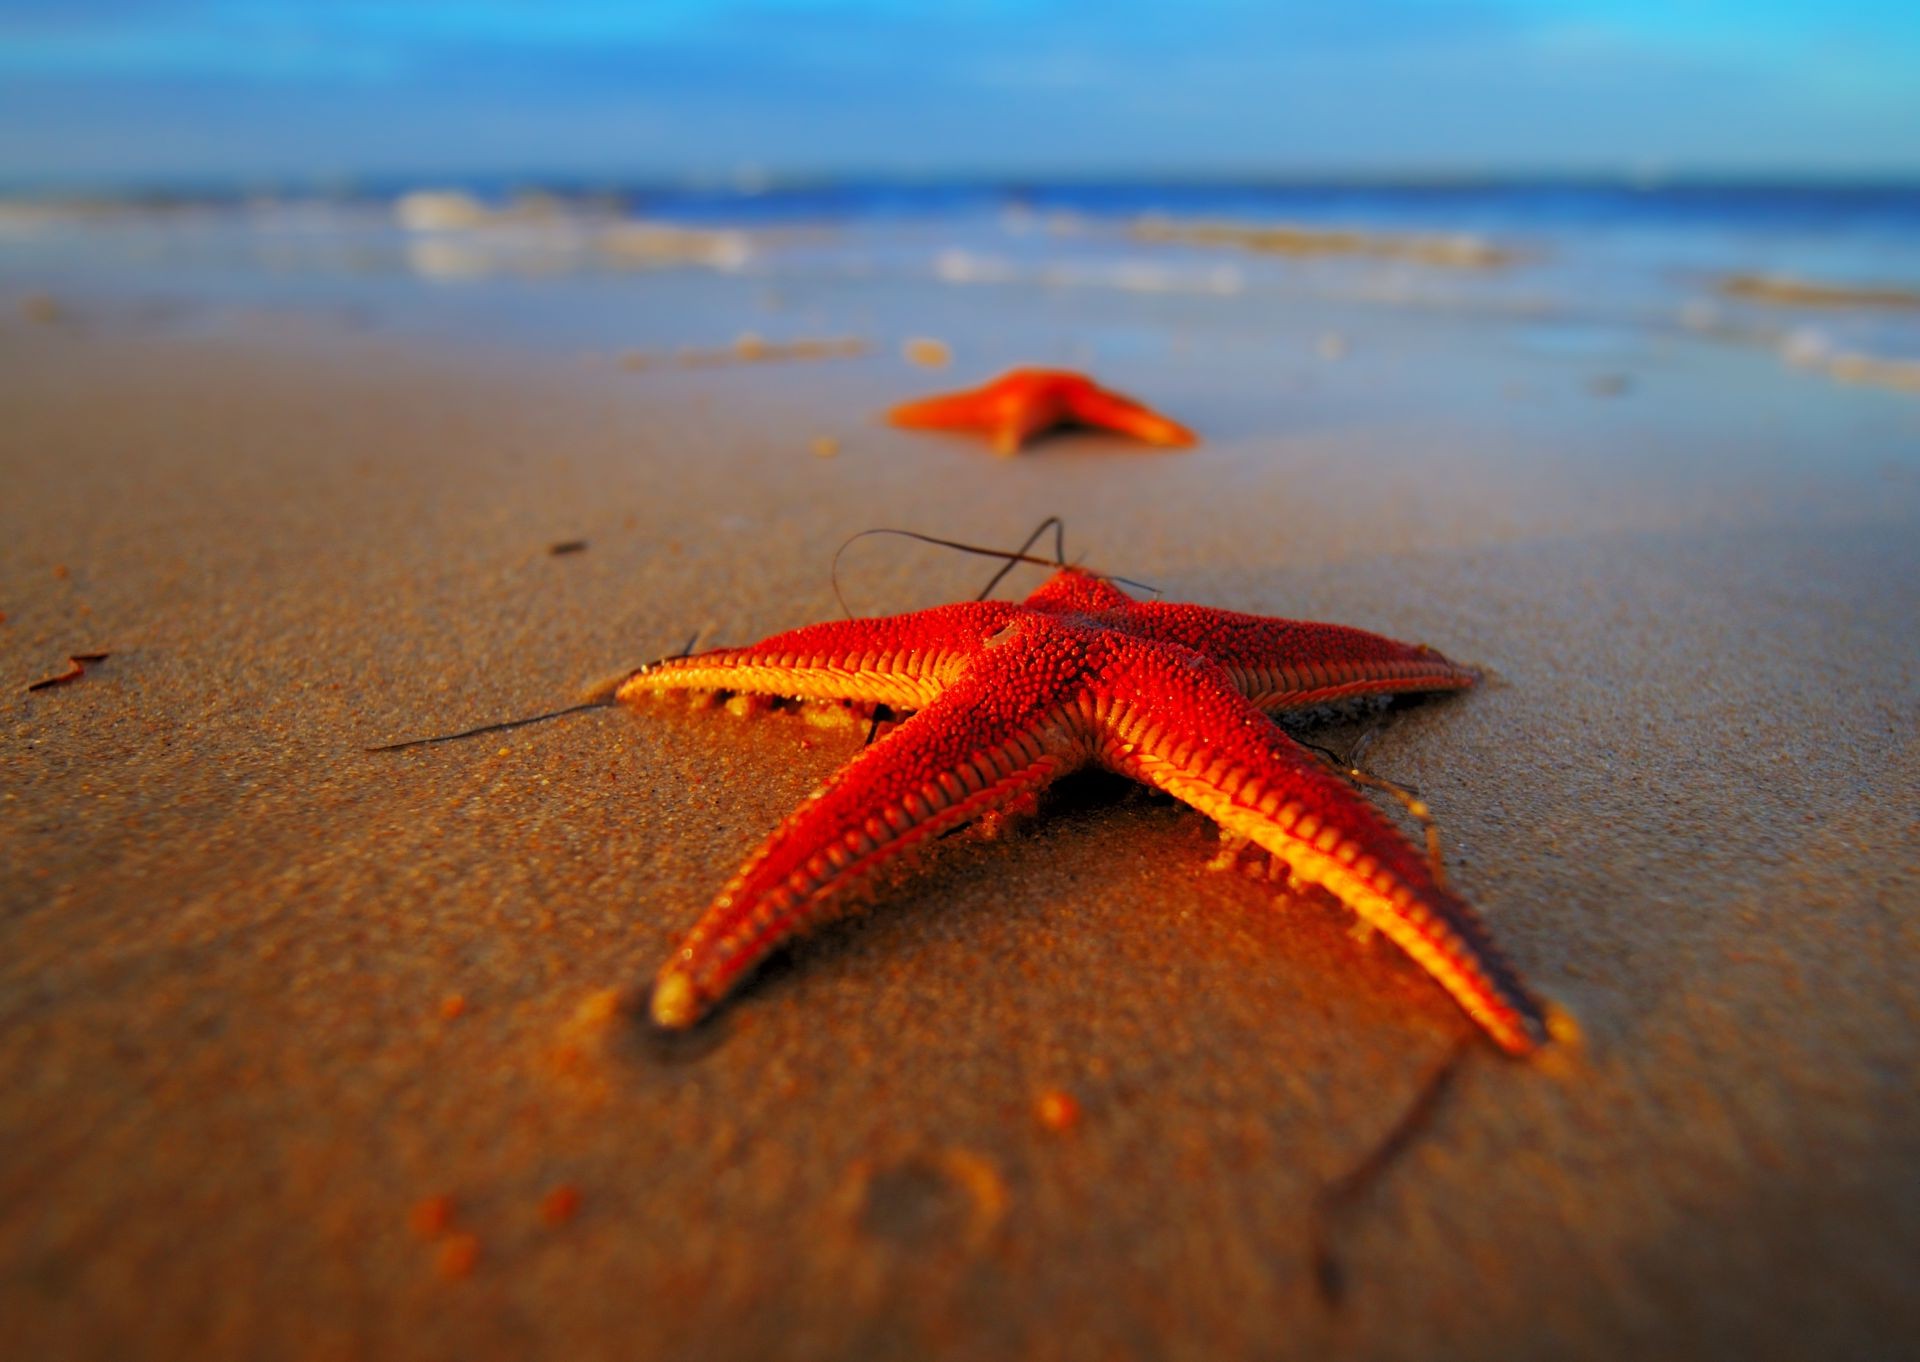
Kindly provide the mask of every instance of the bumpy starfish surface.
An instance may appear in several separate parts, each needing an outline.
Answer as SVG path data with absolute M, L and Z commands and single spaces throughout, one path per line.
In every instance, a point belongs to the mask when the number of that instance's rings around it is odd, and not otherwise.
M 634 673 L 617 692 L 623 703 L 655 690 L 704 689 L 874 703 L 916 712 L 849 762 L 782 823 L 729 881 L 659 973 L 651 1006 L 656 1023 L 672 1029 L 692 1025 L 774 949 L 837 911 L 860 882 L 949 830 L 1025 799 L 1076 767 L 1099 765 L 1165 790 L 1278 858 L 1297 880 L 1323 887 L 1407 952 L 1505 1051 L 1525 1055 L 1547 1040 L 1546 1016 L 1468 905 L 1437 882 L 1425 859 L 1373 806 L 1284 732 L 1270 715 L 1357 697 L 1466 688 L 1475 676 L 1434 651 L 1351 628 L 1132 599 L 1106 578 L 1064 567 L 1023 602 L 978 601 L 883 618 L 824 623 L 783 633 L 751 646 L 671 659 Z
M 1076 425 L 1113 430 L 1158 446 L 1189 446 L 1197 442 L 1193 432 L 1126 396 L 1103 388 L 1081 374 L 1065 370 L 1017 369 L 979 388 L 898 405 L 889 414 L 890 423 L 903 427 L 981 431 L 991 438 L 996 454 L 1012 455 L 1035 434 L 1062 425 Z

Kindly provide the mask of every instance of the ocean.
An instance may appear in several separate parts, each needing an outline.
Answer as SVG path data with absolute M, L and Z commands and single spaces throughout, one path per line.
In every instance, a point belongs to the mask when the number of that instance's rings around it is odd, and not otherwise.
M 179 189 L 90 197 L 0 197 L 0 293 L 33 315 L 133 310 L 151 322 L 196 327 L 263 311 L 339 318 L 372 330 L 639 355 L 787 337 L 862 336 L 884 344 L 913 333 L 928 292 L 976 291 L 993 300 L 980 325 L 1022 353 L 1070 360 L 1077 346 L 1126 347 L 1142 315 L 1204 330 L 1291 310 L 1311 311 L 1317 327 L 1378 310 L 1433 314 L 1509 328 L 1519 343 L 1604 360 L 1653 336 L 1683 335 L 1845 381 L 1920 390 L 1920 185 L 1528 181 L 1181 183 L 863 181 L 701 185 L 545 184 L 520 181 L 410 181 L 317 191 Z M 1132 309 L 1095 301 L 1105 295 L 1136 300 Z

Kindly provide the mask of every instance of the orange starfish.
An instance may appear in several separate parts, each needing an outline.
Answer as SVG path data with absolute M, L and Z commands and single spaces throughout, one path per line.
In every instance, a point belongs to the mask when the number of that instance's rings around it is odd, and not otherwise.
M 1068 370 L 1017 369 L 975 390 L 932 397 L 898 406 L 889 413 L 889 422 L 899 427 L 972 430 L 990 435 L 996 454 L 1011 455 L 1037 433 L 1068 424 L 1115 430 L 1157 446 L 1186 447 L 1197 441 L 1192 431 L 1126 396 L 1101 387 L 1083 375 Z
M 844 907 L 848 894 L 873 874 L 962 824 L 1022 802 L 1074 768 L 1097 764 L 1166 791 L 1274 855 L 1297 880 L 1322 886 L 1402 948 L 1506 1051 L 1525 1055 L 1548 1039 L 1544 1013 L 1466 903 L 1438 883 L 1423 856 L 1369 803 L 1282 731 L 1271 715 L 1356 697 L 1467 688 L 1475 675 L 1431 650 L 1347 627 L 1269 618 L 1195 606 L 1135 601 L 1104 577 L 1065 566 L 1021 603 L 976 600 L 892 617 L 824 623 L 783 633 L 753 645 L 666 660 L 635 673 L 617 691 L 622 703 L 665 689 L 710 689 L 879 704 L 917 712 L 849 762 L 780 825 L 729 881 L 657 976 L 651 1013 L 663 1028 L 693 1025 L 776 948 Z

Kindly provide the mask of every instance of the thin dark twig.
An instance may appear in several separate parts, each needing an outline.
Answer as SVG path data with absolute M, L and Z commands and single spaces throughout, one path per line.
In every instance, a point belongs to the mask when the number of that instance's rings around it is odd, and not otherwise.
M 1379 721 L 1377 715 L 1375 720 L 1366 727 L 1356 739 L 1347 759 L 1347 765 L 1358 767 L 1362 758 L 1376 737 L 1379 731 Z
M 1322 745 L 1294 736 L 1294 741 L 1300 746 L 1309 750 L 1316 754 L 1333 767 L 1343 770 L 1348 767 L 1349 762 L 1331 749 Z
M 1057 515 L 1050 515 L 1040 523 L 1021 546 L 1018 552 L 1024 554 L 1031 550 L 1036 541 L 1051 527 L 1055 533 L 1055 566 L 1064 567 L 1064 520 Z M 1017 560 L 1010 559 L 1000 567 L 982 590 L 975 597 L 976 601 L 985 601 L 1017 564 Z
M 368 747 L 362 750 L 369 753 L 391 752 L 465 739 L 494 732 L 505 731 L 540 723 L 593 709 L 610 707 L 617 703 L 617 689 L 568 707 L 526 717 L 490 723 L 466 730 Z M 680 650 L 628 673 L 628 679 L 660 663 L 690 656 L 701 632 L 696 628 Z
M 846 601 L 837 576 L 838 564 L 845 551 L 857 540 L 872 535 L 886 534 L 908 538 L 925 543 L 982 556 L 1057 568 L 1063 564 L 1032 556 L 1024 551 L 1016 553 L 973 545 L 912 531 L 888 527 L 879 527 L 860 532 L 848 538 L 836 551 L 830 570 L 831 585 L 843 613 L 849 620 L 856 618 Z M 1109 581 L 1159 596 L 1160 588 L 1115 574 L 1090 573 Z
M 1417 787 L 1400 783 L 1364 770 L 1358 763 L 1378 729 L 1370 728 L 1361 734 L 1348 756 L 1342 758 L 1325 747 L 1296 738 L 1296 742 L 1325 759 L 1337 772 L 1357 785 L 1380 790 L 1393 796 L 1422 827 L 1430 872 L 1436 884 L 1445 889 L 1447 881 L 1441 836 L 1438 823 Z
M 1464 1032 L 1386 1135 L 1349 1169 L 1326 1184 L 1317 1195 L 1309 1215 L 1309 1245 L 1317 1288 L 1328 1307 L 1338 1309 L 1344 1298 L 1347 1283 L 1332 1242 L 1336 1220 L 1382 1178 L 1432 1122 L 1437 1109 L 1450 1090 L 1467 1055 L 1477 1043 L 1477 1036 Z
M 1378 732 L 1377 722 L 1360 735 L 1348 760 L 1348 774 L 1363 784 L 1386 791 L 1395 797 L 1421 826 L 1426 846 L 1430 871 L 1436 884 L 1446 889 L 1447 880 L 1439 825 L 1417 787 L 1402 784 L 1362 771 L 1357 763 Z
M 865 739 L 864 746 L 871 746 L 874 741 L 880 726 L 883 722 L 891 720 L 894 716 L 890 707 L 884 703 L 877 703 L 874 709 L 869 729 Z
M 1014 553 L 977 546 L 924 534 L 915 531 L 886 527 L 878 527 L 859 532 L 845 540 L 836 551 L 830 569 L 830 578 L 837 600 L 848 619 L 855 618 L 838 583 L 837 571 L 839 562 L 847 549 L 856 541 L 872 535 L 893 535 L 982 556 L 1006 559 L 1010 562 L 1026 562 L 1044 566 L 1052 566 L 1045 560 L 1021 553 Z
M 490 733 L 515 729 L 594 709 L 609 707 L 616 702 L 609 696 L 546 713 L 510 720 L 491 723 L 463 731 L 408 740 L 365 748 L 368 753 L 390 752 L 470 738 Z

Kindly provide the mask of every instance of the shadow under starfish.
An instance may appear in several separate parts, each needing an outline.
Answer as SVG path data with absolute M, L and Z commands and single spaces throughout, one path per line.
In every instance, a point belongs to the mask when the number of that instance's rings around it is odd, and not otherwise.
M 1022 602 L 976 600 L 897 616 L 814 624 L 747 646 L 667 659 L 632 674 L 615 693 L 622 704 L 664 690 L 716 690 L 881 705 L 914 713 L 854 757 L 780 825 L 722 889 L 657 976 L 651 1014 L 663 1028 L 691 1027 L 783 943 L 835 915 L 864 882 L 940 836 L 984 815 L 1022 804 L 1071 770 L 1100 766 L 1174 795 L 1277 858 L 1297 881 L 1321 886 L 1406 951 L 1505 1052 L 1525 1056 L 1549 1040 L 1547 1016 L 1466 903 L 1440 883 L 1425 859 L 1378 810 L 1281 729 L 1273 716 L 1360 697 L 1467 689 L 1476 676 L 1432 650 L 1351 628 L 1130 598 L 1105 576 L 1064 565 Z

